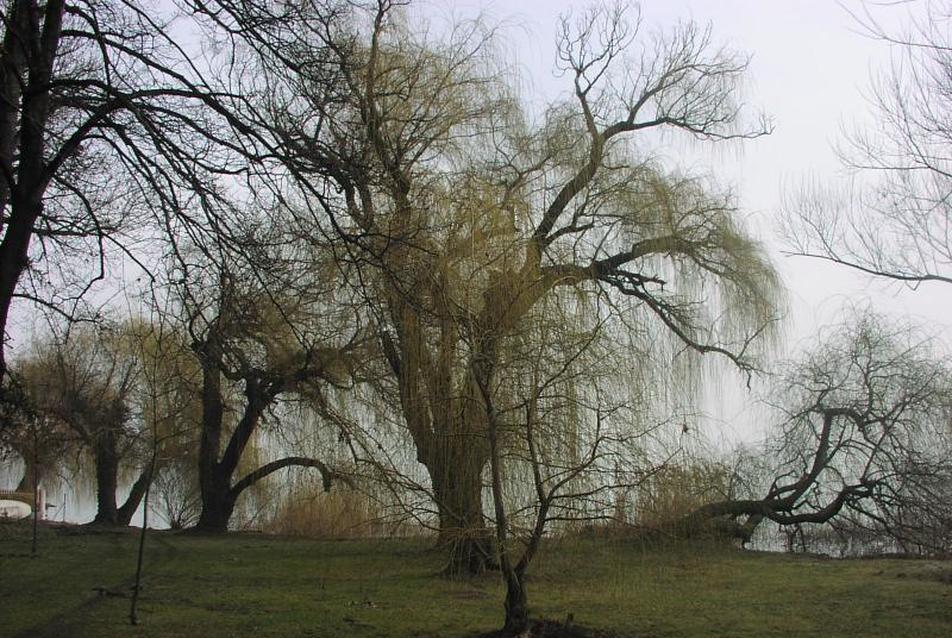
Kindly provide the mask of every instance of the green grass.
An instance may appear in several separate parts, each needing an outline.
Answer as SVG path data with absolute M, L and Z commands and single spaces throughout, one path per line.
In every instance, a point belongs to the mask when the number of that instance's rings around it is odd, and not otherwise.
M 125 592 L 135 571 L 135 533 L 66 534 L 43 529 L 39 556 L 31 559 L 26 527 L 0 523 L 0 636 L 162 637 L 291 636 L 467 636 L 490 630 L 501 623 L 502 595 L 497 573 L 467 581 L 447 581 L 436 576 L 443 558 L 423 541 L 308 541 L 245 535 L 213 538 L 156 532 L 149 537 L 139 626 L 129 626 L 127 598 L 97 595 L 95 586 Z M 705 545 L 649 550 L 632 542 L 588 539 L 550 542 L 534 567 L 528 589 L 533 616 L 561 619 L 572 612 L 575 622 L 632 636 L 682 637 L 859 636 L 952 636 L 952 586 L 945 584 L 952 565 L 929 561 L 872 560 L 840 561 L 741 552 Z

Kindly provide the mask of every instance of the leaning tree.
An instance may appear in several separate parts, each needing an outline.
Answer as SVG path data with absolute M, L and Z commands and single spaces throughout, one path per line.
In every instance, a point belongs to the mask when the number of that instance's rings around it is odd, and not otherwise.
M 716 521 L 738 521 L 734 530 L 747 539 L 760 522 L 768 520 L 785 526 L 848 522 L 883 532 L 894 539 L 928 546 L 928 539 L 948 539 L 952 518 L 946 497 L 952 485 L 952 467 L 948 453 L 950 441 L 949 423 L 952 416 L 952 374 L 948 361 L 938 356 L 934 341 L 910 325 L 893 323 L 870 313 L 830 330 L 809 353 L 788 365 L 770 402 L 779 418 L 768 437 L 769 483 L 758 496 L 720 501 L 703 506 L 679 522 L 682 533 Z

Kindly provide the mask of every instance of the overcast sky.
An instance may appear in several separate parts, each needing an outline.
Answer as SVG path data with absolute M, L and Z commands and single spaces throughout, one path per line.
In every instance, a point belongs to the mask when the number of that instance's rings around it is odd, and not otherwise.
M 860 0 L 796 0 L 649 0 L 641 4 L 644 32 L 671 27 L 681 19 L 712 25 L 714 41 L 751 56 L 745 99 L 768 114 L 776 127 L 772 135 L 745 143 L 739 152 L 722 152 L 689 160 L 692 166 L 709 171 L 736 191 L 741 209 L 766 243 L 788 286 L 790 310 L 786 330 L 789 350 L 811 344 L 821 326 L 837 320 L 844 305 L 869 303 L 876 309 L 927 323 L 947 343 L 952 343 L 952 304 L 943 301 L 949 296 L 942 285 L 925 286 L 914 292 L 893 284 L 874 281 L 831 264 L 783 255 L 784 245 L 775 224 L 782 197 L 807 180 L 834 181 L 846 178 L 833 149 L 844 127 L 876 125 L 867 98 L 871 75 L 887 69 L 891 55 L 888 45 L 865 36 L 847 9 L 861 10 Z M 507 42 L 527 76 L 526 92 L 536 99 L 568 90 L 568 79 L 554 75 L 556 25 L 561 13 L 585 8 L 589 3 L 570 0 L 530 0 L 519 2 L 491 0 L 428 0 L 429 12 L 470 16 L 483 11 L 489 20 L 509 23 Z M 762 430 L 755 417 L 744 413 L 742 400 L 718 406 L 712 412 L 713 426 L 730 439 L 756 440 Z M 900 31 L 922 4 L 916 3 L 879 3 L 873 7 L 883 26 Z

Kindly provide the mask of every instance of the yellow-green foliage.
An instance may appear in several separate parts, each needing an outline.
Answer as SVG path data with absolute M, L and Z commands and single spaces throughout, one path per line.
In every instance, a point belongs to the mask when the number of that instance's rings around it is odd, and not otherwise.
M 287 495 L 271 517 L 260 525 L 263 531 L 273 534 L 327 539 L 336 538 L 377 538 L 395 535 L 405 535 L 412 532 L 419 533 L 420 528 L 412 528 L 388 521 L 383 511 L 365 494 L 339 486 L 328 493 L 314 486 L 309 489 L 301 489 Z
M 681 464 L 665 466 L 639 487 L 634 505 L 634 523 L 639 526 L 656 527 L 671 523 L 690 513 L 703 505 L 726 498 L 729 492 L 730 478 L 729 469 L 716 463 L 697 461 L 689 464 Z

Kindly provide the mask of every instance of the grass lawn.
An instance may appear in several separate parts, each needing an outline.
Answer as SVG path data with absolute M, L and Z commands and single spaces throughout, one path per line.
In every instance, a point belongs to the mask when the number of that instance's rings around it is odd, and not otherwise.
M 149 536 L 138 627 L 128 625 L 128 588 L 134 575 L 136 534 L 41 530 L 39 557 L 30 558 L 28 526 L 0 522 L 0 636 L 35 637 L 168 637 L 473 636 L 500 626 L 502 618 L 502 592 L 497 573 L 466 581 L 447 581 L 436 576 L 443 558 L 423 541 L 313 541 L 242 535 L 214 538 L 157 532 Z M 952 564 L 932 561 L 888 560 L 842 561 L 753 553 L 699 545 L 650 550 L 630 542 L 614 540 L 551 541 L 533 568 L 528 597 L 533 616 L 563 619 L 571 612 L 576 623 L 635 637 L 728 637 L 814 636 L 837 637 L 952 636 Z

